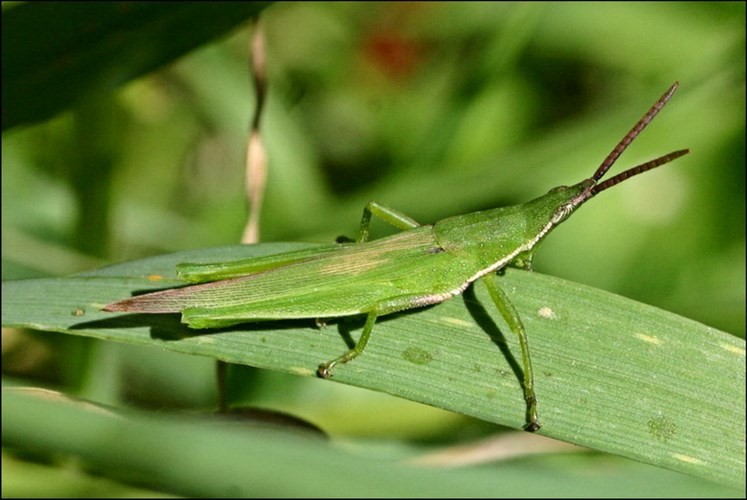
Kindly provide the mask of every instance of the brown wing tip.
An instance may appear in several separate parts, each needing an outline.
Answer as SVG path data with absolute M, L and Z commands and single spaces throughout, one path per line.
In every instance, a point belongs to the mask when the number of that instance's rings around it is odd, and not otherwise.
M 102 311 L 111 312 L 148 313 L 154 314 L 180 312 L 183 307 L 179 304 L 167 300 L 163 300 L 167 295 L 161 292 L 148 294 L 130 298 L 111 303 L 102 308 Z
M 107 305 L 100 310 L 110 312 L 127 312 L 132 310 L 130 306 L 131 306 L 131 300 L 129 299 L 120 301 L 114 302 Z

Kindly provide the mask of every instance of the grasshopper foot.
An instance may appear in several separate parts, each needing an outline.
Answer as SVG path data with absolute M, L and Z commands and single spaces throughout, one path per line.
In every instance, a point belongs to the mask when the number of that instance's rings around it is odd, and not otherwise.
M 321 378 L 330 378 L 332 375 L 331 370 L 337 362 L 331 361 L 333 362 L 329 362 L 323 363 L 319 365 L 317 371 L 317 375 Z
M 523 429 L 528 432 L 535 432 L 541 428 L 538 418 L 537 411 L 537 402 L 534 393 L 533 389 L 526 391 L 525 396 L 527 404 L 527 422 L 524 426 Z
M 533 432 L 531 433 L 538 431 L 541 427 L 541 426 L 538 421 L 534 421 L 526 424 L 523 428 L 524 430 L 528 432 Z
M 361 351 L 356 348 L 350 350 L 341 356 L 337 358 L 327 362 L 323 363 L 318 366 L 317 373 L 321 378 L 330 378 L 332 375 L 331 370 L 339 363 L 346 363 L 351 360 L 359 356 Z

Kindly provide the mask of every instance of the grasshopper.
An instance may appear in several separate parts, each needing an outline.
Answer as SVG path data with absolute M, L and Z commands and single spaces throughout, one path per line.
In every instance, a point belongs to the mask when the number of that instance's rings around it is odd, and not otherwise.
M 600 180 L 629 145 L 665 105 L 679 85 L 675 82 L 612 150 L 591 177 L 571 186 L 560 186 L 527 203 L 450 217 L 429 225 L 422 225 L 406 215 L 379 203 L 371 202 L 365 207 L 356 240 L 236 262 L 201 264 L 179 264 L 176 271 L 183 280 L 198 284 L 155 292 L 111 303 L 103 310 L 140 313 L 181 313 L 182 322 L 193 328 L 218 328 L 246 322 L 306 318 L 320 320 L 363 314 L 368 316 L 356 346 L 339 356 L 318 366 L 319 377 L 329 378 L 336 365 L 348 362 L 361 355 L 368 343 L 378 317 L 400 311 L 439 303 L 458 295 L 476 280 L 482 280 L 498 310 L 519 340 L 522 359 L 524 396 L 526 403 L 526 430 L 532 432 L 540 429 L 532 368 L 526 332 L 519 314 L 499 285 L 497 272 L 510 265 L 530 270 L 537 245 L 580 206 L 599 193 L 631 177 L 660 166 L 686 154 L 689 150 L 675 151 L 627 170 L 604 181 Z M 373 215 L 403 231 L 374 241 L 369 239 L 369 227 Z

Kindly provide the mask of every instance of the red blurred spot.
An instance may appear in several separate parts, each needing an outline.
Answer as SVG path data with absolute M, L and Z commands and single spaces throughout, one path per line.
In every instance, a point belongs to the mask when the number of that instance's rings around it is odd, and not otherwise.
M 389 77 L 399 80 L 405 79 L 415 71 L 422 60 L 423 52 L 423 44 L 415 40 L 409 39 L 397 33 L 389 31 L 374 31 L 369 34 L 363 45 L 364 57 L 371 62 Z

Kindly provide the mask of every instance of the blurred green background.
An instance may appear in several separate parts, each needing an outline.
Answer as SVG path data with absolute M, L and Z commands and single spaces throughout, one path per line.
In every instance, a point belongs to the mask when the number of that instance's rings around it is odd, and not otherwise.
M 269 98 L 261 126 L 270 161 L 261 240 L 330 242 L 340 234 L 354 235 L 364 204 L 374 198 L 424 222 L 474 210 L 524 202 L 556 186 L 587 178 L 627 130 L 676 79 L 682 85 L 672 101 L 622 157 L 613 173 L 676 149 L 691 148 L 691 155 L 602 194 L 549 237 L 534 260 L 535 270 L 611 291 L 745 337 L 745 8 L 743 3 L 312 3 L 272 4 L 261 13 L 267 44 Z M 129 259 L 184 249 L 238 243 L 247 216 L 243 182 L 246 138 L 254 103 L 247 56 L 253 18 L 265 4 L 117 4 L 3 5 L 2 279 L 63 275 Z M 215 401 L 212 361 L 46 333 L 3 331 L 3 384 L 33 383 L 108 404 L 149 408 L 209 408 Z M 458 442 L 495 432 L 493 426 L 379 394 L 314 380 L 237 367 L 230 373 L 229 398 L 234 402 L 287 411 L 318 425 L 332 436 L 370 443 L 367 454 L 418 445 Z M 28 494 L 29 480 L 10 491 L 4 480 L 3 494 Z M 561 470 L 590 466 L 577 460 L 553 464 Z

